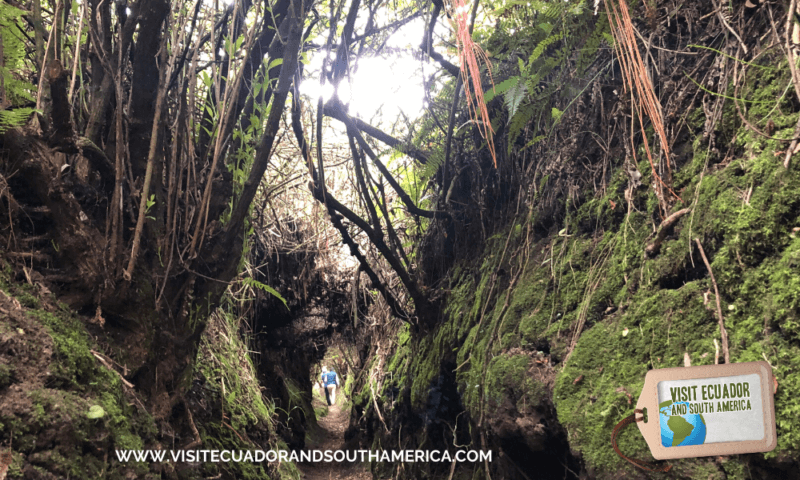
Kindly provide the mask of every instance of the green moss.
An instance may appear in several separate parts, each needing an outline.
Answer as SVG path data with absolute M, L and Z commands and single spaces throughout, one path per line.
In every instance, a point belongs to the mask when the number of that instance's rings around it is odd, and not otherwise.
M 244 345 L 238 334 L 238 318 L 226 313 L 219 311 L 211 321 L 202 339 L 197 366 L 206 378 L 209 389 L 222 397 L 224 413 L 230 417 L 231 426 L 238 430 L 263 422 L 267 425 L 272 425 L 270 420 L 273 414 L 273 407 L 264 402 L 255 374 L 255 369 Z M 297 394 L 298 390 L 295 386 L 290 392 Z M 294 384 L 287 383 L 287 389 Z
M 38 299 L 32 294 L 28 292 L 21 292 L 16 297 L 20 304 L 25 307 L 34 309 L 35 308 L 39 308 L 40 304 Z
M 91 353 L 90 341 L 83 325 L 76 316 L 59 312 L 50 312 L 42 310 L 36 310 L 29 313 L 47 327 L 56 349 L 56 361 L 53 367 L 53 374 L 57 385 L 84 391 L 88 387 L 95 387 L 113 381 L 114 375 L 107 370 L 100 367 L 96 359 Z
M 684 352 L 689 352 L 695 365 L 713 363 L 713 345 L 710 339 L 714 336 L 716 329 L 711 312 L 705 309 L 702 299 L 702 287 L 697 281 L 675 290 L 642 291 L 634 297 L 634 303 L 626 314 L 615 321 L 599 323 L 583 333 L 567 364 L 558 375 L 554 393 L 554 398 L 560 422 L 571 432 L 571 444 L 580 449 L 587 463 L 603 471 L 613 471 L 622 465 L 616 456 L 608 455 L 608 434 L 616 423 L 629 414 L 641 390 L 646 372 L 650 369 L 677 366 L 681 364 Z M 635 428 L 627 430 L 620 440 L 620 448 L 634 458 L 648 458 L 648 449 Z
M 56 475 L 62 478 L 99 478 L 120 479 L 130 475 L 144 477 L 150 467 L 132 463 L 120 464 L 113 456 L 114 448 L 142 448 L 155 438 L 156 428 L 151 417 L 132 405 L 131 398 L 127 398 L 118 376 L 100 364 L 90 351 L 100 349 L 89 336 L 81 320 L 65 306 L 55 304 L 51 299 L 37 297 L 33 288 L 27 285 L 19 285 L 9 281 L 9 272 L 5 268 L 0 277 L 1 286 L 21 303 L 25 320 L 18 320 L 27 332 L 17 332 L 15 328 L 5 328 L 15 334 L 21 363 L 18 367 L 0 365 L 0 382 L 20 381 L 15 370 L 43 359 L 53 361 L 32 378 L 27 378 L 29 389 L 15 403 L 16 412 L 0 412 L 0 434 L 11 440 L 14 452 L 25 452 L 25 460 L 15 454 L 8 478 L 21 478 L 24 465 L 39 470 L 44 477 Z M 105 416 L 93 420 L 86 417 L 92 405 L 102 405 Z
M 219 309 L 211 318 L 202 339 L 196 367 L 206 379 L 205 387 L 212 402 L 222 405 L 222 418 L 216 417 L 197 426 L 205 449 L 247 450 L 260 449 L 264 447 L 249 441 L 251 435 L 263 436 L 266 430 L 270 439 L 270 448 L 287 449 L 286 445 L 278 441 L 274 423 L 276 407 L 262 396 L 253 364 L 245 344 L 239 335 L 238 318 Z M 250 480 L 270 478 L 272 466 L 242 462 L 216 463 L 203 464 L 203 475 L 212 477 L 223 472 L 228 476 Z M 290 397 L 289 413 L 300 408 L 309 419 L 313 414 L 312 407 L 305 402 L 299 388 L 289 379 L 284 382 Z M 299 478 L 299 472 L 291 462 L 286 462 L 275 468 L 282 478 Z
M 153 419 L 145 412 L 137 412 L 135 416 L 131 406 L 126 402 L 121 388 L 116 388 L 110 391 L 103 392 L 99 400 L 106 414 L 103 418 L 106 426 L 110 432 L 115 447 L 121 449 L 141 449 L 145 447 L 140 435 L 134 432 L 144 432 L 147 437 L 154 437 L 157 433 Z
M 554 394 L 560 420 L 570 432 L 570 443 L 581 452 L 587 463 L 602 472 L 612 472 L 624 467 L 617 457 L 607 455 L 607 431 L 631 411 L 627 393 L 637 398 L 647 369 L 680 366 L 683 352 L 689 353 L 693 365 L 713 363 L 714 351 L 713 338 L 719 338 L 712 293 L 708 307 L 702 304 L 704 292 L 714 292 L 693 240 L 700 238 L 708 255 L 722 296 L 721 301 L 729 336 L 732 362 L 740 362 L 770 359 L 782 388 L 775 397 L 779 444 L 767 457 L 785 454 L 795 455 L 800 445 L 796 419 L 800 404 L 790 393 L 800 386 L 792 373 L 798 366 L 798 308 L 800 304 L 800 243 L 791 230 L 800 223 L 800 201 L 796 194 L 800 186 L 797 170 L 785 171 L 773 155 L 781 144 L 757 137 L 745 129 L 738 129 L 735 140 L 745 148 L 745 156 L 733 160 L 727 168 L 705 176 L 700 185 L 698 176 L 706 159 L 706 147 L 696 140 L 693 160 L 675 179 L 686 186 L 684 198 L 689 206 L 693 193 L 698 195 L 693 214 L 683 217 L 674 229 L 677 235 L 663 243 L 660 255 L 646 262 L 617 248 L 611 263 L 616 272 L 608 277 L 628 276 L 629 282 L 626 311 L 612 321 L 596 325 L 584 332 L 566 367 L 559 373 Z M 724 471 L 692 459 L 679 468 L 694 478 L 746 478 L 742 463 L 736 459 L 724 464 Z M 648 458 L 647 449 L 635 428 L 620 438 L 621 449 L 633 457 Z M 797 115 L 777 124 L 776 136 L 792 135 Z M 631 227 L 638 231 L 648 231 L 645 219 L 631 217 Z M 646 240 L 640 237 L 631 243 L 639 253 Z M 630 332 L 625 338 L 620 333 L 626 327 Z M 628 265 L 620 267 L 623 254 Z
M 490 362 L 487 370 L 485 391 L 489 400 L 490 407 L 495 407 L 502 404 L 509 392 L 513 392 L 513 400 L 516 400 L 518 411 L 525 411 L 525 404 L 537 405 L 542 402 L 545 392 L 544 386 L 531 375 L 532 370 L 531 366 L 533 362 L 529 355 L 520 355 L 506 356 L 495 356 Z
M 0 362 L 0 389 L 4 388 L 9 385 L 13 381 L 15 369 L 13 365 L 8 365 Z
M 648 369 L 682 366 L 685 353 L 694 365 L 713 364 L 719 334 L 713 286 L 695 240 L 700 239 L 717 283 L 733 363 L 768 359 L 780 386 L 775 398 L 779 447 L 763 456 L 796 459 L 800 453 L 800 401 L 795 394 L 800 386 L 800 265 L 800 168 L 784 169 L 775 153 L 786 149 L 787 143 L 763 138 L 743 126 L 732 102 L 727 102 L 721 119 L 715 126 L 716 145 L 730 145 L 724 160 L 707 142 L 704 110 L 699 107 L 685 116 L 689 135 L 674 148 L 679 164 L 673 172 L 672 188 L 682 197 L 671 204 L 671 212 L 662 212 L 652 187 L 655 178 L 643 149 L 636 151 L 643 185 L 632 191 L 630 210 L 624 197 L 629 178 L 619 167 L 607 187 L 595 195 L 585 190 L 581 206 L 567 202 L 564 230 L 522 247 L 526 223 L 516 223 L 488 239 L 483 255 L 453 269 L 443 322 L 412 346 L 403 328 L 388 366 L 400 388 L 410 387 L 413 409 L 425 408 L 430 387 L 445 365 L 454 364 L 462 402 L 470 417 L 510 400 L 523 413 L 525 406 L 541 400 L 548 391 L 531 376 L 532 359 L 548 346 L 557 373 L 553 396 L 560 423 L 566 428 L 570 445 L 598 477 L 627 476 L 633 469 L 609 449 L 609 436 L 615 424 L 632 412 Z M 792 80 L 783 60 L 765 54 L 758 60 L 769 69 L 750 68 L 738 96 L 748 101 L 745 116 L 762 128 L 772 120 L 775 138 L 792 138 L 799 117 L 790 94 L 779 99 Z M 747 458 L 734 457 L 718 463 L 703 458 L 672 461 L 677 477 L 748 479 Z M 655 258 L 644 258 L 644 248 L 651 242 L 660 217 L 686 207 L 693 209 L 670 228 Z M 623 429 L 619 447 L 633 458 L 650 458 L 647 446 L 636 428 Z M 498 273 L 516 271 L 527 254 L 527 267 L 507 297 L 510 276 Z M 502 258 L 508 237 L 515 259 Z

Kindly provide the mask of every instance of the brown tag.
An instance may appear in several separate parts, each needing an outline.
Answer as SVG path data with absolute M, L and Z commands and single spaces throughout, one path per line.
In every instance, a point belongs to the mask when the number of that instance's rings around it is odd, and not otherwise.
M 665 459 L 764 452 L 773 450 L 777 444 L 773 394 L 773 378 L 770 365 L 765 361 L 745 363 L 661 369 L 648 371 L 636 408 L 646 411 L 647 421 L 636 422 L 655 459 Z

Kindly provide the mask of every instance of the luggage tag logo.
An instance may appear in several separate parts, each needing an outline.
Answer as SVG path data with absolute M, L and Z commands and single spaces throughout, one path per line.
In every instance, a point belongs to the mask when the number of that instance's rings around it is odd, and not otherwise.
M 626 424 L 636 422 L 654 458 L 661 460 L 666 459 L 765 452 L 773 450 L 777 445 L 776 422 L 774 408 L 772 371 L 769 363 L 761 361 L 747 363 L 671 368 L 652 370 L 647 373 L 644 386 L 636 406 L 636 414 L 622 421 L 615 429 L 611 439 L 615 449 L 625 459 L 642 468 L 654 470 L 648 463 L 624 457 L 616 446 L 616 434 Z M 661 467 L 656 470 L 666 471 L 669 467 Z

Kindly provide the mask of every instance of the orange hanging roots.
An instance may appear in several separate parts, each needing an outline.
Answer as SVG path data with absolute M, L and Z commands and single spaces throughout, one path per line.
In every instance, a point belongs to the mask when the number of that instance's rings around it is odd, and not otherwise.
M 450 0 L 448 4 L 451 22 L 456 33 L 456 40 L 459 53 L 459 60 L 464 89 L 471 118 L 476 124 L 482 137 L 486 140 L 488 148 L 493 160 L 495 168 L 497 168 L 496 152 L 493 140 L 494 133 L 490 120 L 483 93 L 479 63 L 479 58 L 486 66 L 491 80 L 491 63 L 485 52 L 472 40 L 469 16 L 469 8 L 463 0 Z
M 670 150 L 665 131 L 662 118 L 661 106 L 654 92 L 653 87 L 639 52 L 626 0 L 606 0 L 606 8 L 612 35 L 615 41 L 615 48 L 624 74 L 623 79 L 626 90 L 631 91 L 634 101 L 634 105 L 639 121 L 645 149 L 651 168 L 652 173 L 657 182 L 656 191 L 665 215 L 667 211 L 661 190 L 665 189 L 677 199 L 681 199 L 657 172 L 648 142 L 643 120 L 644 115 L 650 118 L 665 155 L 668 173 L 671 177 L 670 160 Z M 635 159 L 635 144 L 633 150 Z

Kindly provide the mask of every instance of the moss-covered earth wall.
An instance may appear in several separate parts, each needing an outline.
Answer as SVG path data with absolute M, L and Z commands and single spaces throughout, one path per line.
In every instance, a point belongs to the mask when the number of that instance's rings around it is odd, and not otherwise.
M 179 450 L 183 449 L 254 450 L 287 449 L 277 430 L 277 408 L 271 398 L 263 396 L 249 352 L 240 334 L 240 318 L 221 310 L 214 314 L 204 335 L 198 356 L 191 389 L 172 413 L 172 425 L 188 425 L 179 431 L 167 423 L 158 424 L 148 412 L 146 402 L 125 377 L 132 378 L 136 374 L 127 367 L 137 346 L 114 344 L 120 327 L 106 322 L 100 310 L 93 315 L 80 315 L 57 301 L 42 284 L 5 264 L 0 272 L 0 440 L 4 457 L 11 455 L 5 478 L 14 479 L 187 479 L 214 478 L 239 479 L 299 478 L 299 472 L 291 462 L 276 464 L 244 462 L 165 462 L 122 460 L 117 456 L 117 450 Z
M 715 364 L 720 341 L 714 287 L 697 245 L 702 245 L 717 283 L 732 362 L 769 361 L 778 384 L 775 402 L 779 446 L 770 453 L 675 460 L 669 478 L 735 479 L 784 478 L 800 475 L 800 375 L 800 170 L 795 163 L 787 170 L 782 164 L 788 141 L 769 139 L 740 122 L 733 102 L 728 102 L 715 128 L 715 144 L 704 133 L 708 118 L 702 106 L 687 112 L 683 134 L 673 149 L 682 160 L 672 174 L 676 197 L 669 211 L 661 212 L 653 186 L 655 179 L 643 148 L 637 152 L 638 164 L 617 157 L 611 180 L 605 188 L 583 192 L 581 203 L 563 199 L 564 220 L 543 233 L 534 207 L 489 239 L 480 257 L 458 261 L 442 289 L 445 305 L 442 321 L 429 332 L 418 334 L 403 326 L 376 353 L 371 366 L 384 372 L 378 392 L 374 374 L 355 396 L 356 427 L 374 446 L 398 445 L 419 448 L 491 448 L 496 456 L 492 465 L 460 464 L 453 478 L 586 478 L 663 478 L 631 466 L 613 451 L 610 439 L 615 424 L 632 413 L 648 370 L 669 367 Z M 750 74 L 740 95 L 746 95 L 748 115 L 774 125 L 773 138 L 791 139 L 799 116 L 781 93 L 790 80 L 787 65 L 776 55 Z M 629 427 L 620 433 L 619 448 L 632 458 L 653 460 L 637 428 Z M 450 465 L 404 466 L 404 477 L 449 475 Z M 655 242 L 661 220 L 685 208 L 689 210 L 663 232 L 663 241 Z M 374 463 L 374 471 L 386 473 L 393 468 Z

